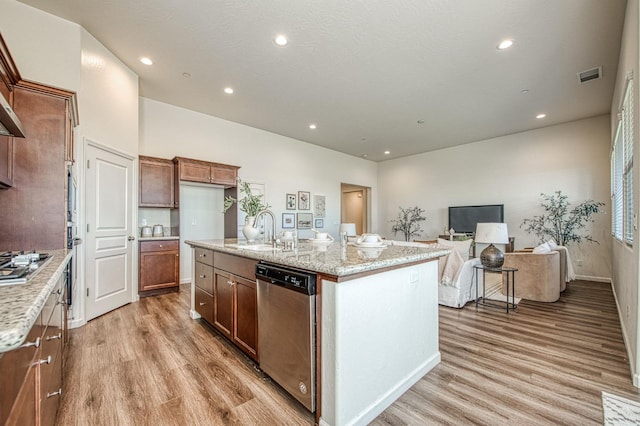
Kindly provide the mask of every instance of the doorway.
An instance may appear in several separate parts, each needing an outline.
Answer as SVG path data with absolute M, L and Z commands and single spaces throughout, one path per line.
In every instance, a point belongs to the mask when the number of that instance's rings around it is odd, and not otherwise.
M 341 183 L 341 223 L 354 223 L 356 227 L 356 233 L 359 235 L 370 231 L 370 208 L 369 204 L 370 196 L 370 187 Z

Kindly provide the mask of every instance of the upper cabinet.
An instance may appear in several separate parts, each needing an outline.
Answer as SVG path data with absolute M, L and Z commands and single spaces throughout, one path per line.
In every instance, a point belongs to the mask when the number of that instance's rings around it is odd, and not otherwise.
M 216 184 L 221 185 L 227 188 L 236 186 L 237 171 L 239 167 L 228 165 L 208 162 L 179 157 L 177 157 L 173 160 L 178 168 L 178 180 L 185 181 Z
M 176 203 L 174 169 L 174 164 L 172 160 L 143 156 L 139 156 L 139 207 L 156 207 L 173 208 L 177 207 Z

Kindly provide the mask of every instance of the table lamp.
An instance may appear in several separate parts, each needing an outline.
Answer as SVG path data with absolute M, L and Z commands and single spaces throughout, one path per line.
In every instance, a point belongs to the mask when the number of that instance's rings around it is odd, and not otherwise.
M 347 236 L 356 236 L 356 227 L 355 223 L 341 223 L 339 226 L 339 233 L 342 234 L 342 232 L 346 232 Z
M 499 268 L 503 266 L 504 262 L 504 254 L 493 244 L 508 244 L 509 242 L 506 223 L 477 223 L 475 238 L 476 243 L 489 243 L 489 246 L 484 249 L 481 254 L 480 257 L 482 265 L 489 268 Z

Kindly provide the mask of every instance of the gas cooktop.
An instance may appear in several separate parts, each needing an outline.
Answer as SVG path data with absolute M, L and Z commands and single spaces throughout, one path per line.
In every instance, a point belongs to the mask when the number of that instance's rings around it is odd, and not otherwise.
M 26 253 L 23 251 L 18 252 L 10 252 L 0 253 L 0 286 L 16 284 L 22 284 L 26 283 L 29 276 L 34 274 L 42 266 L 49 260 L 50 256 L 46 253 L 38 253 L 34 251 Z

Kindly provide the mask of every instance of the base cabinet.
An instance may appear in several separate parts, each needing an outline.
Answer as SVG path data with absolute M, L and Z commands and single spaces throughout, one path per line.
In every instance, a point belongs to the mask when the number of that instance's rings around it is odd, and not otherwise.
M 210 324 L 214 324 L 214 297 L 213 282 L 214 278 L 213 257 L 213 251 L 204 249 L 198 248 L 195 251 L 195 267 L 194 271 L 195 277 L 194 281 L 195 285 L 195 310 Z
M 139 295 L 144 296 L 158 293 L 160 290 L 167 291 L 177 291 L 179 288 L 179 240 L 161 240 L 159 241 L 140 241 L 139 289 Z

